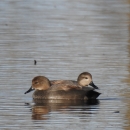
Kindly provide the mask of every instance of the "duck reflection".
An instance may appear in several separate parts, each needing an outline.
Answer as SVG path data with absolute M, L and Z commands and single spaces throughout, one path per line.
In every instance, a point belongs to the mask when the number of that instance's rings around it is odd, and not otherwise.
M 73 111 L 74 113 L 75 109 L 73 109 L 78 107 L 78 109 L 80 105 L 81 107 L 81 111 L 84 111 L 85 113 L 86 114 L 85 110 L 86 111 L 89 111 L 87 110 L 92 108 L 88 106 L 91 105 L 97 105 L 99 104 L 99 100 L 95 99 L 93 100 L 86 100 L 88 101 L 81 100 L 77 101 L 79 100 L 34 100 L 34 104 L 35 103 L 32 107 L 32 119 L 35 120 L 46 120 L 50 117 L 47 115 L 51 112 L 55 112 L 53 111 L 57 112 L 56 111 L 61 113 L 62 114 L 70 113 L 70 111 Z M 86 110 L 85 109 L 85 108 L 81 106 L 86 106 Z M 89 113 L 90 115 L 90 111 L 91 111 L 90 109 Z M 30 104 L 25 104 L 28 105 Z
M 32 112 L 32 119 L 37 120 L 46 120 L 49 118 L 42 116 L 48 114 L 49 112 L 50 111 L 48 106 L 44 106 L 40 105 L 40 106 L 35 105 L 34 107 L 33 105 Z

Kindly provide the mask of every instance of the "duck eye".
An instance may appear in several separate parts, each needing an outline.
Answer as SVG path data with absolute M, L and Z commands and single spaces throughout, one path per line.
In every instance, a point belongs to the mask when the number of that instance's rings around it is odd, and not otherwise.
M 38 84 L 38 82 L 35 82 L 35 84 Z

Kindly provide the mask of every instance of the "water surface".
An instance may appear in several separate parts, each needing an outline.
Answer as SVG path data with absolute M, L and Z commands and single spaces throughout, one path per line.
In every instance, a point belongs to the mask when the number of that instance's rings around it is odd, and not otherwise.
M 45 129 L 50 130 L 55 129 L 59 130 L 64 129 L 87 129 L 91 130 L 95 129 L 100 130 L 130 130 L 130 104 L 130 88 L 130 74 L 129 76 L 130 68 L 129 64 L 130 50 L 130 5 L 130 1 L 126 0 L 101 0 L 97 1 L 81 0 L 70 1 L 66 0 L 43 0 L 31 1 L 33 0 L 23 1 L 6 0 L 4 1 L 0 1 L 0 93 L 0 105 L 1 103 L 0 111 L 0 130 L 9 130 L 22 129 L 26 130 L 33 129 Z M 101 96 L 94 102 L 79 102 L 75 101 L 71 102 L 56 101 L 52 101 L 41 103 L 35 103 L 32 99 L 32 92 L 24 96 L 24 92 L 30 87 L 32 78 L 38 75 L 43 75 L 52 80 L 57 79 L 69 79 L 76 80 L 78 75 L 86 70 L 93 75 L 93 82 L 100 88 Z M 34 60 L 37 60 L 37 65 L 34 65 Z

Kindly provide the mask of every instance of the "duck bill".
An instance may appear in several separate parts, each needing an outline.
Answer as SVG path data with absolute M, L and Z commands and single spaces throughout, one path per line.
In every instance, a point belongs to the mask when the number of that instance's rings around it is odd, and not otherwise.
M 34 90 L 34 88 L 32 88 L 32 86 L 28 89 L 30 90 L 28 90 L 23 94 L 26 94 Z
M 92 81 L 89 85 L 96 89 L 99 89 Z

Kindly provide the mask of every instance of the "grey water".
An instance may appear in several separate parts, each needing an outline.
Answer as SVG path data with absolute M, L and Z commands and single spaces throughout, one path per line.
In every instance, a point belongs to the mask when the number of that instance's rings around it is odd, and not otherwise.
M 54 129 L 59 130 L 64 129 L 77 130 L 81 129 L 96 130 L 130 130 L 130 49 L 130 0 L 71 0 L 27 0 L 1 0 L 0 3 L 0 130 L 15 130 L 19 129 L 30 130 L 36 129 L 41 130 L 45 129 L 50 130 Z M 31 81 L 35 76 L 42 75 L 47 76 L 50 80 L 63 79 L 67 79 L 76 80 L 78 75 L 86 70 L 92 74 L 94 83 L 101 89 L 97 91 L 102 93 L 95 102 L 82 102 L 74 101 L 70 102 L 62 101 L 49 101 L 42 103 L 35 103 L 32 98 L 32 93 L 25 95 L 24 93 L 31 85 Z M 36 59 L 37 65 L 33 64 Z

